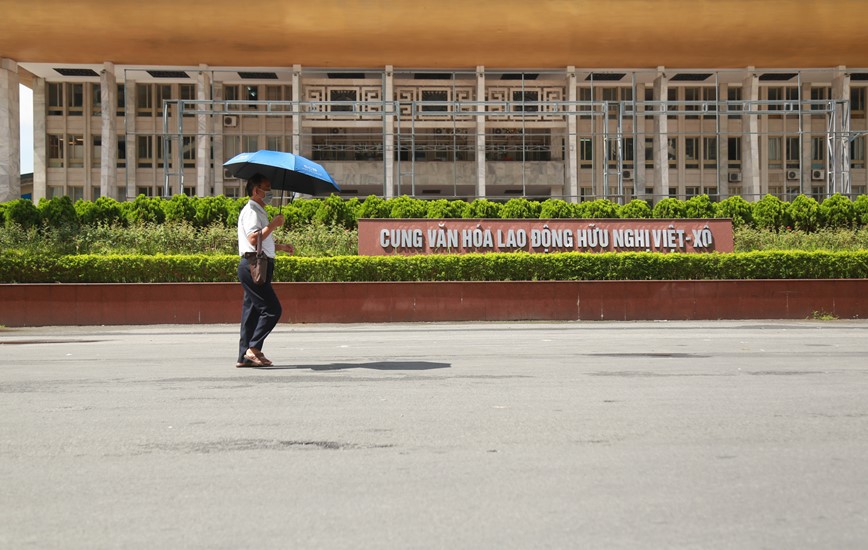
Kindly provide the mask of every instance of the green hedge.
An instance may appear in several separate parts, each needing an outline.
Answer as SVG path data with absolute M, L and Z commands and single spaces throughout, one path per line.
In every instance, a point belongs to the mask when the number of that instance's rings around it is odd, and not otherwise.
M 371 195 L 363 200 L 334 196 L 324 199 L 300 199 L 280 209 L 286 217 L 288 227 L 293 228 L 314 222 L 353 229 L 360 218 L 639 218 L 732 218 L 735 228 L 744 225 L 777 231 L 792 228 L 810 231 L 826 228 L 854 228 L 868 225 L 868 196 L 862 195 L 853 201 L 841 195 L 835 195 L 819 202 L 802 194 L 789 203 L 769 195 L 752 204 L 739 197 L 732 197 L 717 203 L 702 195 L 685 200 L 665 197 L 652 207 L 644 201 L 634 200 L 624 206 L 605 199 L 573 203 L 554 198 L 539 202 L 522 199 L 513 199 L 504 204 L 483 199 L 470 202 L 442 199 L 430 201 L 405 196 L 385 199 Z M 0 214 L 5 225 L 16 224 L 26 228 L 41 225 L 56 227 L 65 226 L 106 224 L 127 226 L 145 223 L 186 222 L 200 228 L 218 224 L 234 227 L 241 209 L 248 199 L 232 199 L 224 197 L 190 197 L 179 195 L 168 200 L 141 196 L 132 201 L 120 203 L 104 196 L 93 202 L 80 200 L 73 205 L 67 196 L 40 200 L 38 207 L 23 199 L 0 204 Z M 277 214 L 278 208 L 268 206 L 270 215 Z
M 321 282 L 367 281 L 500 281 L 523 280 L 631 280 L 868 278 L 868 251 L 826 252 L 775 251 L 726 254 L 590 253 L 575 252 L 548 254 L 511 253 L 413 256 L 355 256 L 300 258 L 284 256 L 277 259 L 275 277 L 276 281 Z M 237 256 L 194 255 L 190 256 L 98 256 L 92 255 L 37 257 L 4 251 L 0 256 L 0 283 L 89 282 L 93 283 L 168 282 L 221 282 L 236 281 Z

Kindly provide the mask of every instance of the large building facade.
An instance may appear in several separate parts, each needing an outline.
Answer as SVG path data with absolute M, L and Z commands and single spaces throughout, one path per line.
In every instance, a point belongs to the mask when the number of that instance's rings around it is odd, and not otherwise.
M 606 65 L 630 56 L 629 50 L 612 54 L 589 38 L 558 50 L 561 38 L 532 27 L 524 33 L 538 40 L 537 65 L 527 64 L 525 46 L 516 43 L 511 65 L 491 43 L 485 21 L 501 21 L 503 14 L 474 7 L 478 34 L 467 39 L 467 51 L 444 50 L 443 59 L 434 59 L 417 40 L 409 56 L 420 65 L 407 65 L 407 48 L 390 40 L 405 35 L 412 14 L 400 15 L 404 31 L 384 30 L 367 56 L 344 51 L 328 65 L 317 55 L 296 53 L 297 63 L 274 63 L 274 57 L 258 56 L 255 44 L 213 47 L 223 56 L 189 47 L 182 51 L 125 53 L 139 63 L 116 63 L 110 47 L 92 54 L 74 51 L 37 55 L 0 51 L 0 166 L 0 201 L 21 194 L 17 171 L 17 84 L 22 81 L 33 89 L 34 147 L 33 199 L 63 195 L 79 200 L 111 196 L 122 201 L 140 195 L 242 195 L 242 183 L 227 176 L 221 164 L 239 152 L 263 149 L 290 151 L 322 162 L 348 195 L 412 196 L 436 198 L 561 198 L 572 201 L 606 198 L 621 202 L 707 194 L 716 200 L 737 195 L 753 200 L 769 193 L 787 199 L 801 193 L 821 198 L 839 192 L 853 197 L 868 191 L 866 97 L 868 70 L 846 65 L 863 59 L 833 42 L 821 68 L 798 64 L 782 52 L 753 52 L 746 48 L 728 53 L 727 61 L 790 62 L 783 65 L 725 67 L 700 35 L 692 37 L 699 51 L 676 54 L 677 44 L 656 54 L 636 49 L 631 58 L 654 66 Z M 559 18 L 587 24 L 588 16 L 612 16 L 590 2 L 544 2 L 541 12 L 506 1 L 499 8 L 515 7 L 529 18 Z M 652 23 L 641 24 L 641 2 L 617 18 L 633 31 L 621 31 L 621 42 L 632 32 L 641 44 L 664 44 Z M 249 64 L 205 64 L 213 59 L 230 61 L 238 49 L 251 52 Z M 736 0 L 720 3 L 761 16 L 764 9 Z M 710 19 L 704 24 L 727 44 L 726 24 Z M 689 2 L 646 2 L 651 10 L 671 3 L 696 11 Z M 601 53 L 592 65 L 583 46 Z M 324 2 L 321 12 L 347 2 Z M 447 29 L 435 16 L 430 26 Z M 333 39 L 339 28 L 322 31 Z M 613 32 L 601 29 L 587 38 Z M 550 61 L 569 62 L 553 69 Z

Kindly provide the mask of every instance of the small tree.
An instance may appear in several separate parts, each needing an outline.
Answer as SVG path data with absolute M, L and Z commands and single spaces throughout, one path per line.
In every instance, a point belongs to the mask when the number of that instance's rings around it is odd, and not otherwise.
M 862 194 L 853 202 L 854 212 L 854 217 L 857 224 L 865 226 L 868 225 L 868 195 Z
M 855 219 L 855 210 L 853 204 L 850 199 L 840 194 L 836 194 L 831 197 L 826 198 L 820 205 L 820 216 L 825 226 L 831 228 L 851 228 Z
M 44 199 L 40 200 L 39 208 L 43 223 L 48 226 L 56 228 L 65 227 L 69 227 L 78 225 L 78 218 L 70 197 L 64 195 L 55 197 L 49 200 Z
M 356 211 L 356 219 L 369 218 L 389 218 L 390 209 L 385 200 L 380 197 L 373 195 L 369 195 L 365 200 L 358 204 Z
M 29 199 L 17 199 L 6 204 L 4 215 L 6 228 L 17 225 L 25 229 L 41 225 L 42 218 L 39 210 Z
M 706 194 L 694 196 L 685 201 L 685 217 L 694 219 L 713 218 L 715 211 L 714 204 Z
M 730 218 L 734 228 L 746 225 L 750 225 L 753 221 L 753 208 L 751 204 L 740 196 L 733 196 L 715 204 L 714 213 L 714 218 Z
M 445 199 L 437 199 L 428 204 L 427 218 L 432 219 L 452 219 L 461 218 L 464 210 L 467 206 L 466 202 L 459 200 L 450 201 Z
M 403 195 L 404 196 L 394 198 L 387 201 L 390 208 L 390 217 L 399 219 L 402 218 L 415 219 L 427 217 L 427 204 L 424 200 L 418 199 Z
M 652 209 L 646 201 L 639 199 L 633 199 L 628 203 L 620 207 L 618 213 L 620 218 L 627 219 L 639 219 L 650 218 L 652 215 Z
M 321 203 L 314 217 L 314 221 L 327 225 L 342 227 L 350 229 L 356 226 L 356 222 L 355 213 L 349 204 L 339 196 L 332 194 Z
M 506 202 L 501 211 L 501 217 L 504 219 L 526 219 L 539 217 L 535 215 L 530 201 L 525 198 L 513 198 Z
M 652 208 L 652 214 L 654 218 L 686 218 L 686 207 L 685 202 L 675 198 L 669 197 L 661 200 Z
M 596 199 L 598 200 L 582 202 L 577 205 L 575 209 L 576 217 L 585 218 L 618 218 L 618 205 L 607 199 Z
M 465 207 L 463 215 L 464 218 L 486 218 L 490 219 L 497 218 L 501 218 L 503 205 L 489 201 L 486 199 L 476 199 Z
M 784 215 L 785 207 L 783 202 L 778 197 L 768 194 L 760 200 L 753 204 L 753 219 L 754 223 L 757 228 L 772 230 L 778 230 L 784 227 Z
M 553 218 L 573 218 L 577 217 L 577 210 L 574 205 L 561 199 L 548 199 L 542 203 L 539 217 L 542 219 Z
M 820 219 L 820 210 L 819 205 L 816 200 L 811 197 L 802 194 L 799 195 L 785 207 L 785 223 L 794 229 L 808 231 L 814 231 L 819 227 Z

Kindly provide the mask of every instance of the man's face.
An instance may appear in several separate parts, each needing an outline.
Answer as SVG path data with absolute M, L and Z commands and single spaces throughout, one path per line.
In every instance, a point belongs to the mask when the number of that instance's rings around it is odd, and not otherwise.
M 259 183 L 256 187 L 260 195 L 260 198 L 263 199 L 266 193 L 271 190 L 271 185 L 270 181 L 266 179 Z

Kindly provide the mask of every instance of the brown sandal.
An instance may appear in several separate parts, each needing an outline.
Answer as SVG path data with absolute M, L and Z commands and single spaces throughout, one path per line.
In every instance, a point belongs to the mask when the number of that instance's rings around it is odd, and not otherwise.
M 273 364 L 272 361 L 268 360 L 261 351 L 255 350 L 251 348 L 247 350 L 244 356 L 245 361 L 249 361 L 255 366 L 270 366 Z

